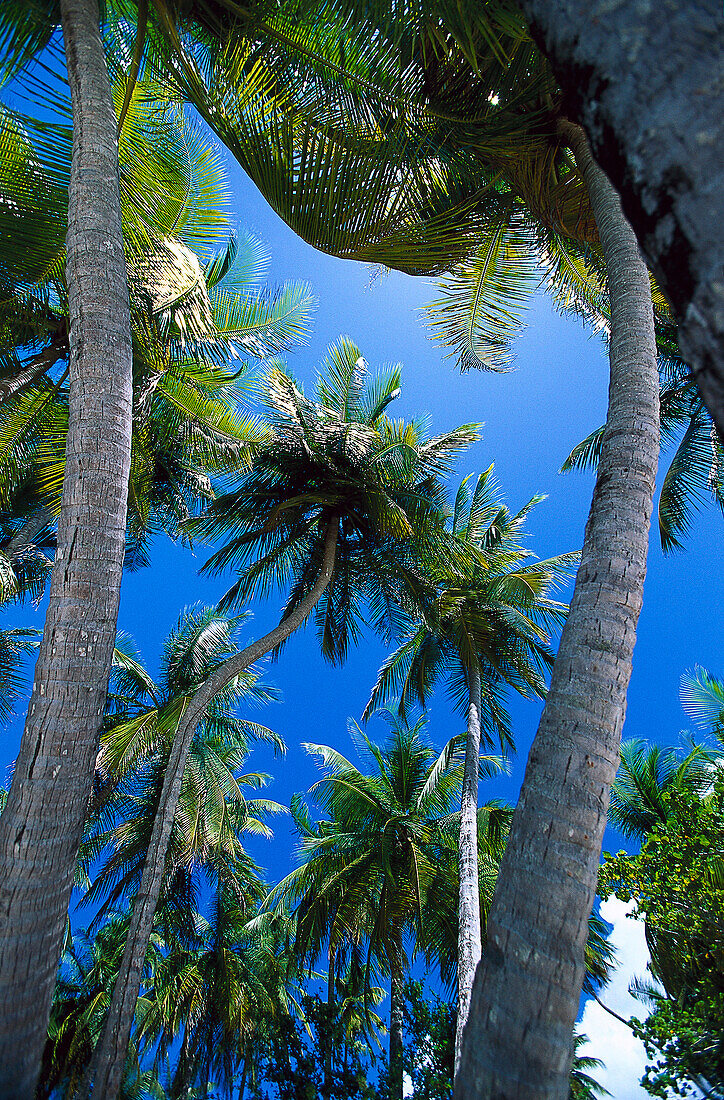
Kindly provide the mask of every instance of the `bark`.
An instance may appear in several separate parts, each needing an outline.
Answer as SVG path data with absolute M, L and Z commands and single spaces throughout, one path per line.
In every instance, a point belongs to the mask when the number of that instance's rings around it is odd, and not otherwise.
M 11 377 L 0 379 L 0 405 L 11 400 L 37 381 L 51 369 L 53 365 L 68 354 L 68 345 L 65 337 L 54 341 L 29 363 Z
M 584 125 L 596 157 L 621 195 L 623 205 L 650 266 L 679 319 L 679 345 L 723 440 L 724 436 L 724 172 L 724 16 L 720 0 L 588 0 L 520 0 L 534 34 L 553 67 L 567 98 L 566 110 Z
M 573 1029 L 583 978 L 587 923 L 595 895 L 599 859 L 611 784 L 616 772 L 637 621 L 641 606 L 659 440 L 656 356 L 649 277 L 614 189 L 594 162 L 581 128 L 569 126 L 567 136 L 587 185 L 606 260 L 611 310 L 609 413 L 578 575 L 542 718 L 531 752 L 488 922 L 486 949 L 474 983 L 472 1004 L 455 1091 L 455 1100 L 565 1100 L 568 1095 Z
M 396 944 L 395 956 L 391 963 L 390 1020 L 389 1043 L 389 1100 L 403 1100 L 403 1029 L 404 1007 L 404 981 L 402 959 L 402 944 L 400 935 Z
M 458 1008 L 455 1050 L 455 1071 L 459 1068 L 464 1030 L 468 1017 L 474 977 L 482 953 L 480 907 L 478 876 L 478 840 L 477 823 L 479 756 L 480 752 L 482 692 L 480 662 L 469 670 L 469 697 L 466 746 L 462 794 L 459 851 L 459 918 L 458 941 Z
M 121 225 L 116 124 L 100 32 L 97 0 L 61 0 L 61 14 L 73 115 L 73 139 L 67 239 L 70 405 L 64 482 L 50 597 L 27 719 L 6 808 L 0 819 L 0 1096 L 23 1100 L 33 1097 L 46 1036 L 49 1011 L 72 886 L 74 866 L 90 790 L 115 637 L 123 558 L 131 436 L 132 358 L 128 292 Z
M 220 690 L 247 668 L 277 647 L 302 625 L 331 581 L 337 545 L 338 518 L 333 516 L 328 525 L 321 568 L 314 586 L 299 606 L 273 630 L 224 662 L 195 693 L 180 720 L 174 739 L 155 816 L 141 882 L 134 904 L 123 958 L 103 1030 L 94 1054 L 85 1084 L 85 1095 L 89 1095 L 91 1084 L 93 1100 L 115 1100 L 119 1092 L 129 1044 L 136 1003 L 139 993 L 142 971 L 163 880 L 166 856 L 185 766 L 196 728 L 209 703 Z
M 336 948 L 330 943 L 328 951 L 328 974 L 327 1005 L 329 1009 L 328 1018 L 328 1026 L 329 1030 L 325 1054 L 324 1081 L 324 1095 L 329 1098 L 332 1094 L 332 1080 L 334 1052 L 333 1030 L 334 1026 L 332 1009 L 335 1003 L 335 984 Z

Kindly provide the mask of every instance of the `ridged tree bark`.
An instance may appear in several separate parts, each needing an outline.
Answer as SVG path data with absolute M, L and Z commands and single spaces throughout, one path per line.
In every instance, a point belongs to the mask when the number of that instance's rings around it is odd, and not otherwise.
M 400 934 L 395 945 L 395 955 L 391 962 L 390 1013 L 389 1046 L 389 1100 L 403 1100 L 403 1032 L 404 1010 L 404 982 L 402 958 L 402 938 Z
M 585 126 L 595 155 L 621 196 L 624 208 L 649 263 L 678 316 L 680 349 L 696 380 L 705 403 L 724 441 L 724 156 L 724 12 L 719 0 L 603 0 L 520 0 L 524 12 L 566 95 L 567 112 Z
M 458 1008 L 455 1050 L 455 1072 L 459 1069 L 464 1028 L 468 1018 L 474 977 L 482 952 L 478 865 L 478 835 L 477 824 L 479 757 L 480 753 L 482 693 L 480 665 L 478 661 L 469 671 L 469 696 L 466 745 L 461 806 L 459 850 L 459 907 L 458 954 Z
M 123 958 L 102 1032 L 91 1062 L 82 1095 L 89 1096 L 92 1087 L 93 1100 L 116 1100 L 121 1086 L 144 963 L 163 880 L 166 856 L 186 763 L 196 728 L 210 702 L 229 682 L 282 643 L 304 623 L 331 581 L 338 538 L 338 518 L 330 519 L 327 530 L 322 563 L 314 586 L 294 611 L 270 632 L 224 662 L 194 694 L 179 722 L 166 769 L 139 889 L 135 898 Z
M 0 822 L 0 1097 L 29 1100 L 34 1096 L 72 885 L 74 867 L 90 790 L 115 638 L 124 545 L 132 411 L 132 354 L 127 280 L 122 238 L 116 121 L 100 32 L 97 0 L 61 0 L 61 14 L 73 116 L 73 145 L 69 197 L 67 255 L 70 397 L 65 473 L 48 610 L 24 733 L 7 803 Z
M 616 773 L 637 622 L 641 606 L 659 444 L 658 379 L 649 276 L 615 190 L 593 160 L 581 128 L 562 124 L 588 188 L 606 262 L 611 309 L 609 413 L 575 589 L 540 724 L 532 749 L 488 920 L 486 949 L 476 976 L 455 1094 L 455 1100 L 567 1100 L 572 1056 L 572 1034 L 583 978 L 587 922 L 593 903 L 611 784 Z

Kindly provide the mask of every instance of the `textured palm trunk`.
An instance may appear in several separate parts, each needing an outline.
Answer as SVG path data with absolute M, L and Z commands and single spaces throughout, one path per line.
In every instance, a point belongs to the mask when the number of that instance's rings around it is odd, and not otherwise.
M 623 205 L 647 259 L 679 320 L 679 346 L 724 441 L 724 280 L 721 273 L 724 250 L 724 122 L 721 79 L 724 14 L 720 0 L 667 0 L 666 5 L 638 0 L 617 0 L 614 9 L 607 0 L 521 0 L 521 6 L 566 95 L 566 102 L 588 132 L 594 152 L 622 196 Z
M 455 1051 L 455 1072 L 459 1068 L 464 1030 L 468 1017 L 474 977 L 482 952 L 479 887 L 478 878 L 478 841 L 477 822 L 479 761 L 481 734 L 481 717 L 482 695 L 480 663 L 469 670 L 469 696 L 466 745 L 462 795 L 459 853 L 458 1006 Z
M 0 379 L 0 404 L 10 401 L 43 377 L 60 359 L 65 357 L 68 353 L 67 339 L 62 337 L 56 339 L 33 360 L 24 366 L 18 373 L 11 377 Z
M 332 1096 L 332 1078 L 334 1055 L 333 1030 L 334 1026 L 332 1009 L 335 1003 L 335 982 L 336 950 L 330 942 L 328 953 L 328 987 L 327 991 L 328 1021 L 329 1032 L 327 1038 L 327 1047 L 325 1053 L 324 1084 L 324 1094 L 327 1098 Z
M 124 546 L 132 409 L 132 356 L 128 293 L 121 224 L 116 123 L 100 33 L 97 0 L 61 0 L 61 13 L 73 115 L 73 148 L 69 194 L 67 264 L 70 328 L 69 336 L 70 408 L 63 493 L 49 603 L 27 719 L 8 800 L 0 822 L 0 1096 L 29 1100 L 35 1092 L 86 806 L 89 795 L 115 637 Z
M 400 934 L 395 945 L 395 956 L 392 961 L 391 968 L 389 1054 L 389 1100 L 403 1100 L 403 1029 L 404 1007 L 404 982 L 402 958 L 402 939 Z
M 566 135 L 587 185 L 607 266 L 611 311 L 609 414 L 576 584 L 541 722 L 531 751 L 489 918 L 484 958 L 478 970 L 455 1090 L 456 1100 L 564 1100 L 568 1095 L 573 1029 L 583 978 L 587 921 L 593 902 L 611 784 L 616 772 L 637 621 L 641 606 L 658 449 L 658 380 L 649 278 L 633 233 L 623 215 L 618 195 L 592 158 L 581 129 L 568 125 Z
M 195 693 L 180 720 L 174 739 L 155 816 L 141 882 L 134 904 L 123 957 L 106 1020 L 85 1081 L 84 1095 L 88 1096 L 92 1087 L 93 1100 L 116 1100 L 120 1089 L 143 967 L 162 884 L 166 856 L 185 766 L 196 728 L 208 704 L 231 680 L 282 643 L 304 623 L 331 581 L 337 545 L 338 521 L 336 517 L 330 520 L 327 530 L 322 564 L 316 581 L 305 600 L 273 630 L 222 664 Z

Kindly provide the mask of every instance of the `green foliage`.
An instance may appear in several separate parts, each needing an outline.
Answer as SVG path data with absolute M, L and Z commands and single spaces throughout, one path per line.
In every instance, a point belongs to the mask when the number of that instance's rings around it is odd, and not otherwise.
M 413 1100 L 451 1100 L 454 1069 L 456 1013 L 452 1005 L 436 996 L 426 992 L 421 981 L 408 980 L 405 987 L 405 1033 L 404 1064 L 405 1070 L 411 1081 Z
M 613 892 L 623 901 L 636 901 L 635 915 L 645 920 L 651 955 L 651 972 L 661 986 L 643 994 L 653 1007 L 646 1021 L 635 1026 L 652 1060 L 642 1083 L 653 1096 L 666 1097 L 669 1089 L 679 1096 L 693 1095 L 704 1081 L 707 1095 L 724 1095 L 724 933 L 720 916 L 724 910 L 724 775 L 718 768 L 709 794 L 676 785 L 661 795 L 665 818 L 652 826 L 638 855 L 606 856 L 600 875 L 600 891 L 604 897 Z
M 658 520 L 661 545 L 665 552 L 682 549 L 697 512 L 711 502 L 724 511 L 724 455 L 720 441 L 686 365 L 680 357 L 669 318 L 658 314 L 657 341 L 659 349 L 661 436 L 663 448 L 673 453 L 661 486 L 658 505 Z M 575 447 L 563 464 L 562 470 L 595 468 L 598 462 L 604 430 L 601 426 Z
M 209 572 L 237 569 L 238 579 L 219 604 L 230 608 L 280 586 L 289 589 L 284 618 L 303 601 L 319 574 L 329 524 L 337 526 L 337 545 L 333 575 L 314 614 L 323 655 L 334 663 L 343 661 L 350 643 L 357 640 L 365 616 L 384 633 L 389 633 L 402 592 L 420 588 L 422 570 L 441 553 L 460 554 L 445 528 L 445 494 L 441 478 L 459 452 L 478 437 L 477 427 L 467 425 L 433 438 L 426 438 L 423 423 L 390 420 L 384 411 L 399 393 L 399 365 L 372 379 L 358 348 L 345 337 L 331 347 L 321 367 L 313 397 L 308 397 L 281 363 L 269 366 L 257 388 L 266 415 L 248 472 L 238 471 L 233 489 L 213 502 L 202 516 L 186 525 L 189 532 L 208 541 L 226 540 L 203 567 Z
M 458 709 L 464 713 L 468 704 L 471 671 L 480 664 L 482 684 L 482 734 L 488 746 L 498 742 L 502 750 L 513 743 L 510 721 L 502 701 L 508 685 L 525 695 L 546 693 L 542 673 L 551 667 L 550 632 L 563 622 L 567 607 L 549 597 L 578 559 L 573 553 L 526 564 L 533 555 L 524 546 L 521 532 L 526 515 L 541 498 L 534 498 L 515 515 L 503 504 L 491 467 L 470 488 L 468 477 L 459 487 L 449 527 L 451 539 L 468 552 L 460 564 L 453 559 L 428 563 L 424 586 L 416 605 L 407 601 L 404 614 L 398 616 L 399 647 L 384 661 L 365 713 L 390 700 L 398 701 L 401 714 L 413 703 L 426 707 L 432 687 L 443 676 Z
M 259 286 L 267 258 L 261 243 L 250 235 L 231 233 L 227 187 L 217 150 L 184 110 L 159 99 L 158 86 L 143 84 L 128 107 L 119 138 L 123 224 L 129 280 L 134 358 L 134 406 L 126 558 L 129 567 L 147 564 L 149 544 L 160 530 L 176 536 L 180 524 L 214 497 L 214 478 L 248 460 L 248 443 L 255 438 L 255 419 L 242 410 L 249 388 L 250 365 L 303 341 L 314 300 L 309 285 L 298 283 L 268 291 Z M 2 236 L 7 246 L 0 253 L 0 389 L 7 389 L 0 416 L 0 507 L 16 511 L 18 498 L 31 490 L 53 518 L 59 507 L 68 416 L 68 328 L 64 262 L 64 241 L 70 147 L 68 90 L 58 76 L 54 122 L 42 127 L 10 107 L 0 107 L 0 212 L 14 211 L 12 230 Z M 116 73 L 115 96 L 119 108 L 123 89 L 122 74 Z

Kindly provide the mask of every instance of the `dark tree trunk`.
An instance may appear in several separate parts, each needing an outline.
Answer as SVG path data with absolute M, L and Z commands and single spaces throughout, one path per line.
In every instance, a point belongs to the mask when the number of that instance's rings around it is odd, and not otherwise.
M 404 1008 L 404 981 L 402 955 L 402 940 L 400 935 L 396 944 L 396 954 L 391 963 L 389 1054 L 389 1100 L 403 1100 L 403 1030 Z
M 697 381 L 705 403 L 724 439 L 724 142 L 724 14 L 720 0 L 619 0 L 613 5 L 606 0 L 520 0 L 537 40 L 552 64 L 568 101 L 567 110 L 585 126 L 595 155 L 621 195 L 624 208 L 647 259 L 680 322 L 679 339 L 682 353 Z
M 89 1095 L 91 1084 L 93 1100 L 117 1100 L 126 1059 L 144 962 L 162 885 L 166 856 L 185 766 L 196 728 L 208 704 L 221 689 L 244 670 L 278 646 L 304 623 L 330 582 L 335 560 L 339 520 L 333 517 L 328 526 L 322 564 L 316 582 L 303 602 L 273 630 L 222 664 L 195 693 L 179 722 L 166 770 L 138 893 L 135 899 L 124 953 L 106 1020 L 90 1066 L 84 1094 Z
M 609 414 L 578 575 L 539 729 L 532 748 L 488 920 L 487 945 L 476 978 L 455 1093 L 456 1100 L 567 1100 L 572 1052 L 572 1034 L 584 973 L 584 952 L 611 786 L 616 772 L 637 621 L 641 607 L 659 442 L 657 365 L 649 278 L 632 231 L 624 217 L 617 194 L 591 157 L 583 131 L 569 124 L 565 131 L 588 189 L 606 260 L 611 310 Z
M 469 673 L 469 697 L 465 761 L 461 805 L 461 818 L 459 848 L 459 919 L 458 942 L 458 1011 L 456 1027 L 455 1070 L 459 1068 L 464 1028 L 468 1017 L 474 977 L 482 953 L 478 861 L 478 837 L 477 822 L 479 759 L 480 752 L 482 691 L 480 662 Z
M 124 544 L 131 433 L 132 359 L 128 293 L 121 224 L 116 121 L 100 33 L 97 0 L 60 0 L 74 126 L 67 239 L 67 277 L 69 300 L 70 409 L 65 474 L 49 605 L 28 714 L 10 793 L 0 823 L 0 1096 L 23 1100 L 33 1098 L 47 1031 L 48 1016 L 71 891 L 74 866 L 89 795 L 115 637 Z

